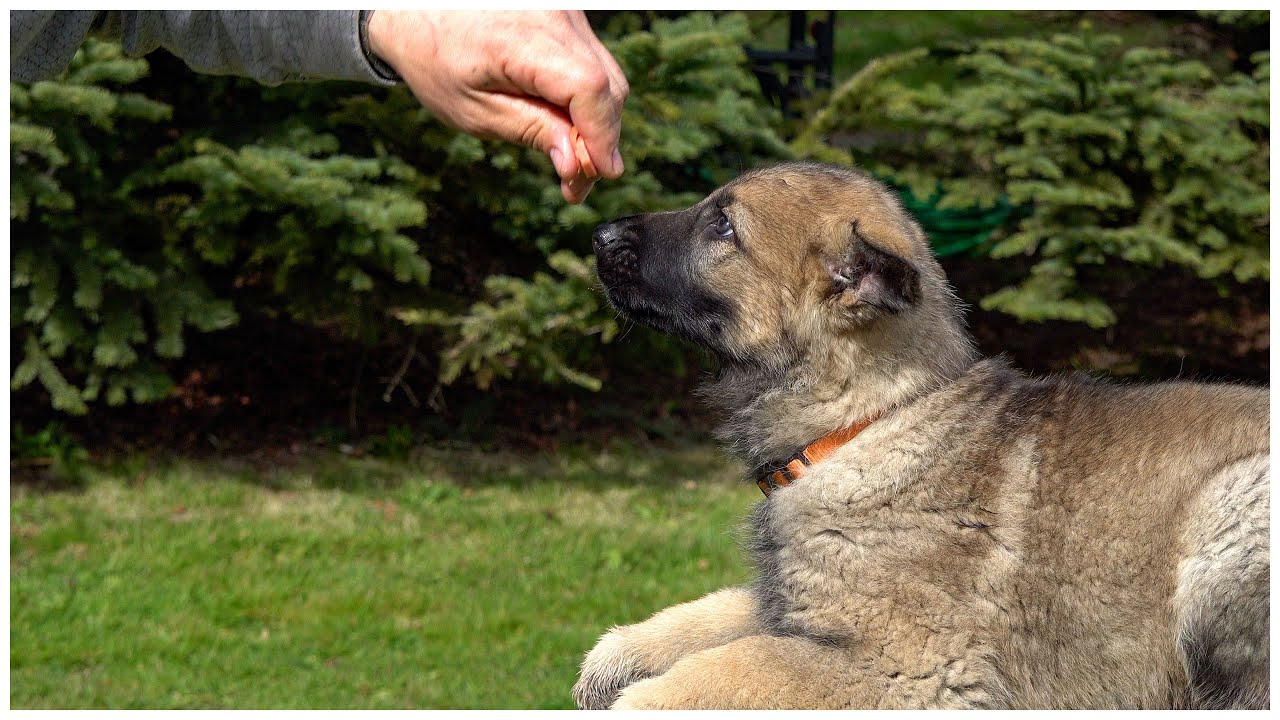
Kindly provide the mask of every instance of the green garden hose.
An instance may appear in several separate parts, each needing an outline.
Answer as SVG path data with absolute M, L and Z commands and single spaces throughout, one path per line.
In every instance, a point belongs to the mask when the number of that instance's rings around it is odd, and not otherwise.
M 918 198 L 908 189 L 896 186 L 905 207 L 918 221 L 929 238 L 936 256 L 943 257 L 975 251 L 987 241 L 993 231 L 1006 223 L 1025 216 L 1030 208 L 1012 205 L 1005 196 L 1001 196 L 993 206 L 956 209 L 941 209 L 937 207 L 942 195 L 938 191 L 924 201 Z

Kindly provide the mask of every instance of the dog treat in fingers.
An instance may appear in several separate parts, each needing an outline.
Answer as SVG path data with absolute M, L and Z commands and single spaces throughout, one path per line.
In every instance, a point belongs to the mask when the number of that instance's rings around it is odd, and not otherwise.
M 576 158 L 581 168 L 579 176 L 587 180 L 592 181 L 598 179 L 599 174 L 591 159 L 586 147 L 585 143 L 576 127 L 572 127 L 570 133 L 570 137 L 574 150 Z

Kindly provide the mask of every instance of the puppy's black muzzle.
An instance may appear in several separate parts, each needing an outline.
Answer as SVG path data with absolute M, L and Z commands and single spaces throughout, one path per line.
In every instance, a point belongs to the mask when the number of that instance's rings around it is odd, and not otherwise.
M 598 226 L 593 233 L 593 244 L 597 258 L 597 272 L 611 304 L 624 316 L 658 330 L 684 338 L 717 351 L 722 347 L 721 334 L 733 319 L 733 307 L 729 302 L 706 289 L 698 275 L 692 221 L 698 217 L 689 211 L 629 216 Z
M 640 222 L 638 217 L 632 216 L 599 225 L 593 233 L 593 245 L 597 258 L 597 270 L 601 280 L 608 290 L 631 284 L 637 280 L 639 275 L 638 252 Z
M 597 252 L 605 251 L 612 246 L 628 237 L 634 237 L 634 231 L 631 225 L 632 218 L 628 217 L 601 224 L 596 228 L 593 234 L 593 245 Z

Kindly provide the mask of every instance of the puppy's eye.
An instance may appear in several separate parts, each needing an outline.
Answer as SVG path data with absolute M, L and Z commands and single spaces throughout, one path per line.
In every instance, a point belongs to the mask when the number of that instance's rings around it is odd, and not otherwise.
M 722 212 L 719 217 L 711 227 L 713 233 L 722 238 L 728 238 L 734 234 L 734 229 L 726 214 Z

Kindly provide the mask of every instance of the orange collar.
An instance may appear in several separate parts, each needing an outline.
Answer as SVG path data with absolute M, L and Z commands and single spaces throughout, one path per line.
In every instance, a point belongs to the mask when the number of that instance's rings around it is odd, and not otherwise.
M 757 481 L 758 486 L 767 497 L 777 487 L 787 486 L 807 473 L 809 466 L 826 458 L 837 449 L 851 440 L 873 422 L 877 417 L 871 417 L 818 439 L 790 457 L 782 466 L 772 470 L 766 469 Z

